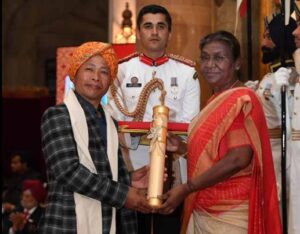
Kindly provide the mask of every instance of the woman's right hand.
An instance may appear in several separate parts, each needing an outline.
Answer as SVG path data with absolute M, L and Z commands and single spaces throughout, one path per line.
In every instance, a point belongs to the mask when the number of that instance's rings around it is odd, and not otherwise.
M 161 196 L 162 199 L 165 200 L 161 207 L 158 210 L 159 213 L 164 214 L 169 214 L 173 212 L 181 203 L 186 197 L 190 192 L 188 187 L 187 184 L 181 184 L 173 188 L 166 193 Z

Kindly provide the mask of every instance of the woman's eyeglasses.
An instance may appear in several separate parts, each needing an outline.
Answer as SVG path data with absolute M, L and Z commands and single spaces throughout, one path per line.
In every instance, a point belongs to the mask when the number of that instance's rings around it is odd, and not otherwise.
M 210 62 L 211 59 L 213 63 L 216 64 L 220 64 L 224 62 L 227 58 L 226 56 L 220 55 L 208 56 L 210 55 L 201 55 L 200 58 L 200 62 L 202 63 L 206 63 Z

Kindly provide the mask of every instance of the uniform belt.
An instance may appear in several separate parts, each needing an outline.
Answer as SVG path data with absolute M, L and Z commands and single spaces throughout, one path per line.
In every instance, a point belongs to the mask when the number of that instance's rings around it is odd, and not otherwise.
M 268 131 L 270 139 L 277 139 L 281 138 L 281 130 L 280 128 L 277 128 L 273 129 L 268 129 Z M 291 135 L 292 141 L 300 141 L 300 130 L 298 130 L 292 129 Z
M 268 131 L 270 139 L 277 139 L 281 138 L 281 128 L 275 128 L 273 129 L 268 129 Z
M 291 134 L 292 138 L 292 141 L 300 141 L 300 130 L 298 130 L 292 129 L 292 136 Z
M 281 137 L 281 128 L 275 128 L 273 129 L 268 129 L 268 131 L 270 139 L 280 139 Z M 300 130 L 292 130 L 292 140 L 295 141 L 299 141 L 300 139 Z M 138 144 L 143 145 L 150 145 L 150 139 L 147 139 L 147 135 L 143 135 L 141 138 L 140 143 Z

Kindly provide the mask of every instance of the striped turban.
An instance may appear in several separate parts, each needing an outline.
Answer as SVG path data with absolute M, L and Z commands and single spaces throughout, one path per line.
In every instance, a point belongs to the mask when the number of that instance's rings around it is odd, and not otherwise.
M 111 80 L 115 79 L 117 73 L 118 61 L 117 57 L 111 45 L 109 44 L 104 43 L 100 42 L 86 42 L 78 47 L 74 50 L 69 64 L 69 71 L 68 73 L 72 82 L 73 81 L 77 72 L 81 65 L 87 61 L 87 60 L 96 55 L 99 55 L 104 59 L 108 66 L 110 73 Z

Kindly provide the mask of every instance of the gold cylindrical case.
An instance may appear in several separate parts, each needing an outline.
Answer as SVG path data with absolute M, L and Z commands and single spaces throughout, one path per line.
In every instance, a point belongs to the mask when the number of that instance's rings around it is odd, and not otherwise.
M 148 204 L 154 208 L 157 208 L 161 206 L 162 202 L 158 196 L 162 195 L 163 191 L 164 178 L 165 156 L 166 146 L 167 130 L 168 116 L 169 112 L 169 108 L 163 105 L 153 107 L 153 118 L 151 130 L 152 129 L 156 136 L 152 138 L 150 145 L 150 168 L 148 190 Z

